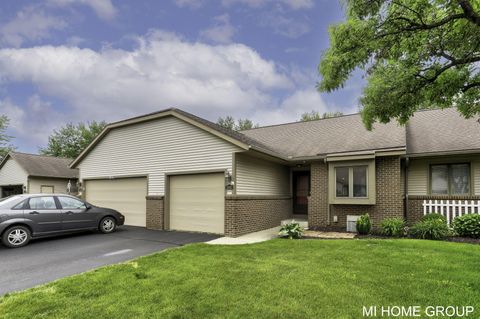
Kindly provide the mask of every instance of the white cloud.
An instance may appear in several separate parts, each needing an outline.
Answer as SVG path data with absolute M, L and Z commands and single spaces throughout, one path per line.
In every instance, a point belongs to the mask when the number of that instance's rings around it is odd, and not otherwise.
M 28 6 L 17 12 L 14 18 L 2 26 L 0 28 L 0 39 L 3 44 L 9 45 L 15 47 L 20 47 L 26 40 L 33 41 L 38 41 L 50 37 L 50 32 L 53 30 L 60 30 L 66 27 L 66 23 L 63 19 L 49 15 L 42 9 L 37 6 Z
M 20 106 L 15 104 L 8 99 L 0 100 L 0 109 L 3 115 L 6 115 L 9 119 L 9 132 L 17 139 L 29 140 L 33 145 L 44 146 L 52 130 L 65 124 L 66 120 L 66 115 L 55 111 L 52 107 L 51 103 L 42 99 L 39 95 L 33 95 L 28 100 L 25 105 Z M 15 138 L 12 142 L 15 144 Z
M 297 38 L 309 32 L 311 27 L 303 20 L 294 19 L 283 14 L 279 12 L 272 11 L 264 14 L 260 22 L 260 25 L 273 28 L 274 32 L 280 35 L 290 38 Z
M 257 8 L 262 7 L 270 3 L 280 3 L 285 5 L 291 9 L 295 10 L 312 8 L 314 5 L 314 1 L 312 0 L 255 0 L 222 0 L 222 4 L 225 6 L 230 6 L 234 4 L 241 4 L 246 5 L 253 8 Z
M 214 24 L 213 26 L 201 31 L 200 34 L 202 38 L 210 40 L 217 43 L 222 43 L 224 44 L 232 42 L 232 39 L 236 32 L 236 28 L 230 23 L 230 17 L 227 13 L 219 16 L 214 17 Z
M 285 98 L 277 107 L 260 109 L 255 112 L 252 116 L 255 122 L 259 122 L 263 125 L 275 124 L 298 121 L 303 113 L 312 111 L 313 110 L 318 111 L 321 113 L 332 111 L 323 100 L 320 94 L 313 88 L 305 89 L 298 90 Z
M 105 20 L 110 20 L 116 17 L 117 11 L 111 0 L 48 0 L 49 4 L 60 6 L 66 6 L 78 4 L 81 5 L 85 5 L 91 8 L 95 12 L 98 17 Z
M 0 72 L 6 82 L 30 83 L 39 89 L 39 94 L 55 97 L 64 101 L 71 116 L 68 120 L 75 122 L 94 119 L 110 121 L 173 106 L 177 106 L 201 115 L 216 119 L 220 113 L 228 113 L 238 116 L 252 112 L 259 107 L 275 105 L 275 100 L 272 96 L 272 91 L 280 89 L 293 89 L 292 79 L 280 72 L 274 63 L 264 59 L 250 47 L 240 44 L 216 45 L 188 42 L 169 33 L 151 32 L 148 36 L 139 38 L 139 46 L 132 51 L 108 48 L 99 51 L 63 46 L 43 46 L 21 49 L 0 49 Z
M 174 3 L 179 7 L 184 8 L 182 7 L 187 7 L 193 9 L 197 9 L 204 5 L 204 1 L 202 0 L 174 0 Z

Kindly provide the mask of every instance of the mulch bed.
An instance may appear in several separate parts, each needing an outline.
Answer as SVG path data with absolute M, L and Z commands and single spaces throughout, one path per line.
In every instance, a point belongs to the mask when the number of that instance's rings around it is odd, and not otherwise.
M 410 238 L 408 237 L 390 237 L 374 234 L 365 235 L 361 235 L 354 233 L 333 231 L 331 230 L 306 230 L 302 238 L 307 239 L 395 239 Z M 475 244 L 480 244 L 480 239 L 461 237 L 447 237 L 444 241 Z

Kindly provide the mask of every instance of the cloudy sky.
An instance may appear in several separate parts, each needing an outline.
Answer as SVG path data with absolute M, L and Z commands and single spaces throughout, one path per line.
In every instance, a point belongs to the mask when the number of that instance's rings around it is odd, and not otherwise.
M 36 1 L 3 1 L 0 10 L 0 114 L 6 114 L 11 120 L 9 134 L 15 136 L 14 144 L 22 151 L 33 152 L 45 145 L 50 132 L 66 123 L 96 120 L 114 121 L 174 106 L 214 121 L 220 116 L 246 117 L 264 125 L 298 120 L 301 113 L 312 110 L 354 112 L 358 109 L 358 99 L 363 82 L 359 75 L 354 76 L 343 89 L 331 94 L 318 94 L 314 88 L 319 78 L 316 68 L 322 51 L 328 47 L 328 25 L 342 21 L 345 15 L 338 0 L 52 0 Z

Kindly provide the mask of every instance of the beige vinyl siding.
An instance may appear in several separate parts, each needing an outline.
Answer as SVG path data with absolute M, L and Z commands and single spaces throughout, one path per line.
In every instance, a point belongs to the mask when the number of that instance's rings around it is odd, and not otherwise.
M 290 172 L 288 167 L 280 164 L 249 156 L 238 152 L 236 155 L 236 190 L 237 194 L 246 195 L 290 195 Z
M 47 186 L 53 186 L 54 190 L 54 193 L 62 193 L 66 194 L 67 193 L 67 189 L 68 179 L 64 179 L 42 178 L 38 178 L 30 177 L 29 180 L 28 193 L 41 193 L 41 189 L 42 185 Z M 73 187 L 77 181 L 72 179 L 71 181 L 72 185 Z
M 148 195 L 164 195 L 165 175 L 167 173 L 222 170 L 232 170 L 232 152 L 240 151 L 240 148 L 188 123 L 173 117 L 168 117 L 160 119 L 114 129 L 107 134 L 83 160 L 78 166 L 80 170 L 80 178 L 83 179 L 136 176 L 148 176 Z
M 428 195 L 429 191 L 429 170 L 431 164 L 460 163 L 471 163 L 471 187 L 473 187 L 473 195 L 480 195 L 480 155 L 473 155 L 471 156 L 456 156 L 434 157 L 426 159 L 411 159 L 408 168 L 408 187 L 409 195 Z
M 0 185 L 27 185 L 28 176 L 24 169 L 14 160 L 11 158 L 9 158 L 0 170 Z
M 474 162 L 472 164 L 473 175 L 472 173 L 473 178 L 474 194 L 476 195 L 480 195 L 480 160 L 478 160 Z
M 427 161 L 421 159 L 419 160 L 410 160 L 408 171 L 408 195 L 428 195 L 428 183 L 429 165 Z

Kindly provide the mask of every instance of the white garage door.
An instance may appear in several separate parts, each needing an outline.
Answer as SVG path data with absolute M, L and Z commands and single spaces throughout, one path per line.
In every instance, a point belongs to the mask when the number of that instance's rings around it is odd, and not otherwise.
M 224 174 L 214 173 L 216 174 L 200 174 L 171 176 L 170 179 L 169 207 L 170 217 L 170 229 L 178 230 L 204 232 L 224 234 L 224 200 L 225 196 L 224 185 Z
M 124 179 L 100 180 L 90 180 L 85 182 L 86 196 L 87 202 L 97 206 L 115 209 L 124 215 L 126 225 L 141 226 L 146 227 L 146 206 L 147 182 L 147 178 L 126 178 Z

